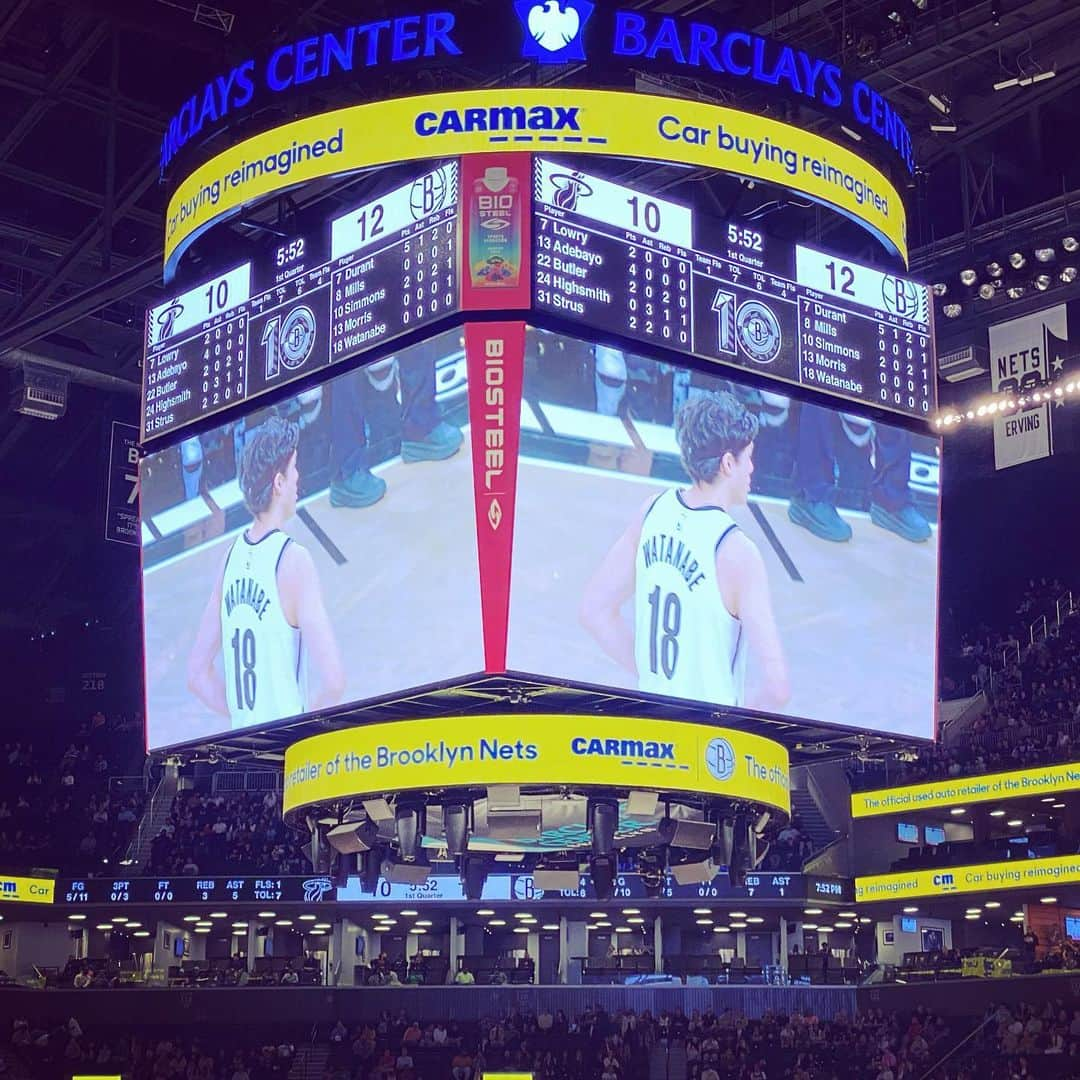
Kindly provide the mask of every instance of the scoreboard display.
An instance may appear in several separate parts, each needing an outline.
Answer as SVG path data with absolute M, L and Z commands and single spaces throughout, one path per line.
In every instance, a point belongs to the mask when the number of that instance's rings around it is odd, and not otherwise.
M 914 281 L 807 247 L 775 241 L 746 222 L 715 223 L 696 218 L 691 208 L 538 157 L 534 162 L 533 290 L 536 309 L 630 338 L 746 369 L 761 375 L 925 420 L 935 406 L 935 369 L 929 289 Z
M 458 167 L 456 161 L 426 173 L 392 191 L 350 209 L 311 233 L 283 238 L 262 259 L 235 266 L 219 276 L 192 287 L 147 312 L 143 373 L 143 442 L 166 435 L 217 412 L 249 400 L 459 310 L 458 256 L 459 228 Z
M 262 903 L 397 902 L 436 901 L 467 902 L 463 885 L 456 875 L 433 874 L 420 884 L 391 883 L 381 876 L 373 892 L 362 892 L 359 878 L 351 877 L 347 885 L 338 887 L 328 876 L 316 875 L 282 877 L 258 876 L 87 878 L 62 879 L 56 883 L 56 902 L 68 905 L 91 904 L 223 904 Z M 845 903 L 853 898 L 852 879 L 819 877 L 797 873 L 756 872 L 747 874 L 744 885 L 732 886 L 725 871 L 709 882 L 680 885 L 667 876 L 661 888 L 661 898 L 677 900 L 758 900 L 781 901 L 824 900 Z M 492 874 L 486 879 L 482 899 L 505 901 L 547 901 L 584 900 L 597 901 L 589 877 L 582 874 L 577 888 L 559 891 L 538 889 L 531 874 Z M 645 901 L 651 898 L 637 872 L 617 875 L 613 899 Z

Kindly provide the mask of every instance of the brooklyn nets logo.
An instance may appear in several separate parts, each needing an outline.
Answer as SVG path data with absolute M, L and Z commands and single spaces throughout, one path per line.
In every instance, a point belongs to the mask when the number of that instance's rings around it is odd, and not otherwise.
M 928 322 L 926 291 L 913 282 L 891 275 L 884 275 L 882 281 L 882 300 L 887 311 L 896 316 L 915 320 L 924 323 Z
M 736 334 L 741 348 L 752 361 L 761 364 L 768 364 L 773 362 L 779 354 L 782 342 L 782 333 L 776 317 L 770 308 L 758 301 L 747 301 L 740 306 L 736 318 Z
M 717 782 L 727 782 L 734 774 L 736 763 L 734 751 L 730 743 L 726 739 L 718 737 L 711 740 L 705 750 L 705 761 L 708 771 Z

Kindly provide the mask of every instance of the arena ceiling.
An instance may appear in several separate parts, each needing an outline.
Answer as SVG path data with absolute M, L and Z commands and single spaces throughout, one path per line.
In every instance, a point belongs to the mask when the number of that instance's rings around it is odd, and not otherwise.
M 143 308 L 160 299 L 161 223 L 166 193 L 159 180 L 159 142 L 166 120 L 195 88 L 261 47 L 394 11 L 393 0 L 349 4 L 343 0 L 223 0 L 213 5 L 185 0 L 1 0 L 0 5 L 0 337 L 0 360 L 14 368 L 25 350 L 70 366 L 74 382 L 67 416 L 56 425 L 7 412 L 0 430 L 0 511 L 6 523 L 8 558 L 32 559 L 34 570 L 17 578 L 0 615 L 0 628 L 40 630 L 67 618 L 99 615 L 110 568 L 87 591 L 86 542 L 99 537 L 103 391 L 110 395 L 106 413 L 136 421 Z M 759 30 L 837 62 L 885 93 L 908 119 L 921 169 L 911 193 L 914 247 L 937 244 L 1012 212 L 1080 188 L 1080 156 L 1071 108 L 1080 79 L 1080 6 L 1071 0 L 628 0 L 628 5 Z M 865 245 L 865 239 L 819 215 L 813 235 L 824 242 Z M 941 115 L 928 99 L 947 97 L 956 132 L 931 132 Z M 673 89 L 738 101 L 744 90 L 696 85 Z M 995 92 L 994 83 L 1052 71 L 1055 76 Z M 478 70 L 469 76 L 482 82 L 492 74 Z M 133 583 L 120 572 L 126 598 Z

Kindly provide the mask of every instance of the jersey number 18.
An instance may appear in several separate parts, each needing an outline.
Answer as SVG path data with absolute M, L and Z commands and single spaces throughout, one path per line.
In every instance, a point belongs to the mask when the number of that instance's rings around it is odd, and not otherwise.
M 234 632 L 231 641 L 234 663 L 235 693 L 237 708 L 251 710 L 255 709 L 256 691 L 256 650 L 254 632 L 250 629 L 245 630 L 242 635 L 238 627 Z
M 678 638 L 681 622 L 681 601 L 676 593 L 668 593 L 662 597 L 660 587 L 656 586 L 649 594 L 650 616 L 650 667 L 653 674 L 658 674 L 661 669 L 668 681 L 674 678 L 679 652 Z

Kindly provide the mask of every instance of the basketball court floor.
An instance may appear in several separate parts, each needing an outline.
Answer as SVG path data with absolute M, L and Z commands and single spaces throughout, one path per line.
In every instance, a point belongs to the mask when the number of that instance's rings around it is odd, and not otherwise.
M 831 723 L 930 737 L 935 687 L 935 618 L 937 531 L 928 543 L 913 544 L 873 524 L 866 513 L 841 511 L 854 530 L 848 544 L 826 543 L 787 520 L 787 500 L 751 496 L 750 503 L 732 515 L 762 552 L 768 571 L 776 618 L 788 662 L 792 694 L 786 713 Z M 632 676 L 604 654 L 578 622 L 578 608 L 587 580 L 646 499 L 669 487 L 645 476 L 524 457 L 519 465 L 508 663 L 515 670 L 543 673 L 601 685 L 632 688 Z M 632 619 L 632 601 L 623 610 Z M 754 676 L 752 655 L 747 679 Z
M 378 504 L 360 509 L 331 507 L 326 489 L 304 499 L 285 531 L 312 553 L 348 677 L 343 701 L 356 701 L 483 670 L 483 657 L 471 456 L 467 427 L 463 446 L 453 457 L 441 462 L 404 464 L 397 457 L 373 469 L 387 481 L 387 493 Z M 146 570 L 145 601 L 148 714 L 152 745 L 168 745 L 227 730 L 229 720 L 211 712 L 189 692 L 186 683 L 187 661 L 201 614 L 227 552 L 241 529 L 217 536 L 223 515 L 211 511 L 189 527 L 188 550 Z

